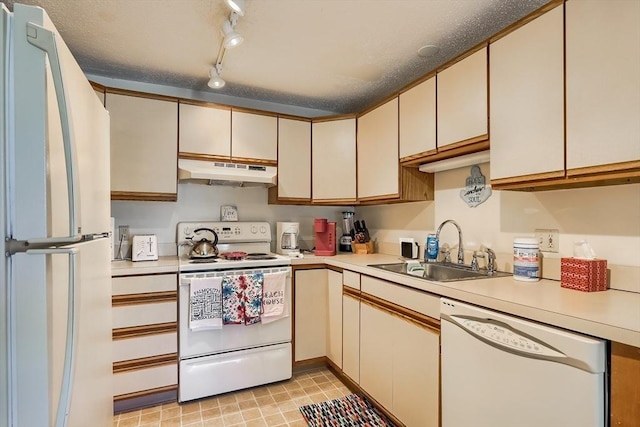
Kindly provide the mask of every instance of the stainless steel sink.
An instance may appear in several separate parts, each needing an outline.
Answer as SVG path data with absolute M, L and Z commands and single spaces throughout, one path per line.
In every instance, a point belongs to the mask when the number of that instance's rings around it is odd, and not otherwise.
M 445 264 L 441 263 L 428 263 L 420 262 L 419 264 L 413 263 L 409 264 L 404 262 L 399 263 L 379 264 L 373 264 L 368 266 L 387 271 L 439 282 L 447 282 L 468 280 L 499 277 L 510 276 L 510 273 L 498 271 L 489 276 L 486 270 L 474 271 L 468 266 L 450 263 Z M 408 271 L 408 265 L 411 270 Z

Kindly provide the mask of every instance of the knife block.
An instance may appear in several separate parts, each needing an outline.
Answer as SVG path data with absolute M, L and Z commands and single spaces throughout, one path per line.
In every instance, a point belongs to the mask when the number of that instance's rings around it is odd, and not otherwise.
M 355 254 L 370 254 L 375 253 L 374 246 L 374 242 L 370 240 L 369 242 L 363 243 L 358 243 L 352 242 L 351 244 L 352 248 L 352 252 Z

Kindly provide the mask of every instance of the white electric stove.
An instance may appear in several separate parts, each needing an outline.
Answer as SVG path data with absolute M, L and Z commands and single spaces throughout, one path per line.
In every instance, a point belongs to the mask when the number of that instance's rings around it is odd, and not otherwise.
M 177 227 L 178 254 L 180 258 L 179 269 L 179 370 L 178 401 L 183 402 L 291 378 L 292 372 L 291 319 L 289 315 L 269 323 L 258 323 L 250 325 L 223 325 L 222 329 L 206 330 L 190 330 L 189 325 L 191 279 L 195 278 L 262 273 L 266 274 L 286 272 L 285 297 L 287 315 L 291 309 L 291 258 L 271 253 L 271 228 L 268 222 L 180 222 Z M 195 260 L 188 257 L 193 242 L 197 242 L 204 238 L 211 241 L 213 234 L 208 230 L 212 230 L 217 234 L 219 255 L 229 252 L 246 253 L 246 258 L 229 260 L 222 257 Z

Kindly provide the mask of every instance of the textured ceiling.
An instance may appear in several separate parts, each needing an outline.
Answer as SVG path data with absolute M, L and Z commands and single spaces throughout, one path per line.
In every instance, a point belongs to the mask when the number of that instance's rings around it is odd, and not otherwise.
M 228 84 L 218 92 L 207 87 L 209 67 L 215 63 L 222 36 L 219 28 L 230 13 L 223 0 L 23 0 L 19 2 L 40 5 L 46 10 L 85 72 L 92 75 L 150 83 L 341 113 L 359 112 L 455 57 L 541 6 L 549 0 L 246 0 L 246 15 L 239 18 L 236 30 L 245 37 L 244 43 L 225 53 L 222 76 Z M 425 45 L 439 46 L 437 55 L 425 58 L 417 55 L 418 48 Z M 13 1 L 3 1 L 12 9 Z

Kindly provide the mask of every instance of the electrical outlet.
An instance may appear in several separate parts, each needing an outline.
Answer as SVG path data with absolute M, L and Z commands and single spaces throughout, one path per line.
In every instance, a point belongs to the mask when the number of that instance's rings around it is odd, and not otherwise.
M 119 232 L 118 237 L 118 241 L 128 241 L 129 239 L 129 226 L 127 225 L 121 225 L 117 227 Z
M 557 253 L 559 250 L 559 230 L 555 229 L 536 229 L 535 232 L 536 239 L 538 240 L 539 244 L 540 251 L 547 252 L 553 252 Z

